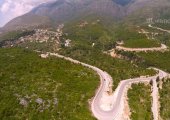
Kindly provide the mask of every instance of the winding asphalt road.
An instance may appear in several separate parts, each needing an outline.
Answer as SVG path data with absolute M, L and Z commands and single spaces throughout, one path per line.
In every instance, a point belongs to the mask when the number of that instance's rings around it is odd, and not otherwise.
M 121 81 L 117 88 L 112 96 L 112 100 L 110 104 L 111 105 L 111 109 L 109 110 L 105 110 L 101 108 L 101 104 L 102 104 L 101 100 L 104 94 L 108 92 L 110 86 L 109 86 L 113 81 L 111 76 L 106 72 L 94 66 L 83 63 L 68 57 L 63 56 L 56 53 L 49 53 L 49 52 L 46 54 L 41 54 L 42 57 L 50 55 L 53 56 L 59 57 L 77 64 L 81 64 L 81 65 L 92 69 L 97 72 L 100 77 L 101 84 L 97 91 L 95 96 L 92 101 L 91 105 L 91 109 L 93 113 L 94 116 L 99 120 L 120 120 L 120 119 L 122 116 L 124 108 L 124 97 L 125 93 L 127 90 L 127 86 L 128 86 L 134 83 L 145 82 L 150 82 L 151 80 L 156 81 L 157 76 L 158 77 L 161 79 L 168 76 L 168 74 L 161 70 L 157 69 L 156 69 L 158 72 L 158 74 L 154 76 L 145 78 L 139 78 L 129 79 Z M 155 103 L 153 98 L 153 112 L 155 112 L 153 116 L 158 117 L 158 114 L 157 101 L 155 97 Z M 156 87 L 153 87 L 153 91 L 155 91 L 154 88 Z M 157 93 L 155 92 L 154 96 Z M 156 118 L 155 120 L 157 120 Z
M 161 44 L 161 47 L 157 47 L 147 48 L 129 48 L 121 46 L 116 46 L 116 49 L 121 50 L 132 52 L 136 52 L 149 51 L 163 51 L 168 49 L 168 48 L 165 44 Z M 159 30 L 165 32 L 170 33 L 170 30 L 166 30 L 158 27 L 155 27 L 150 24 L 149 23 L 148 27 Z
M 161 44 L 161 46 L 160 47 L 146 48 L 129 48 L 121 46 L 116 46 L 116 49 L 126 51 L 132 52 L 136 52 L 149 51 L 164 51 L 168 49 L 168 48 L 165 44 Z
M 166 30 L 158 27 L 155 27 L 150 24 L 149 23 L 148 27 L 152 28 L 165 32 L 170 33 L 170 30 Z
M 45 54 L 41 54 L 41 57 L 47 58 L 49 55 L 59 57 L 77 64 L 81 64 L 81 65 L 92 69 L 97 72 L 100 77 L 101 84 L 96 93 L 96 94 L 93 99 L 91 105 L 91 109 L 93 113 L 94 116 L 99 120 L 121 120 L 124 110 L 125 104 L 124 106 L 125 94 L 127 93 L 128 87 L 129 86 L 134 83 L 147 82 L 153 81 L 152 94 L 153 99 L 152 106 L 152 110 L 154 118 L 154 120 L 158 120 L 159 115 L 159 111 L 158 104 L 159 103 L 158 98 L 158 89 L 156 81 L 157 78 L 164 79 L 162 78 L 168 77 L 168 74 L 165 72 L 161 70 L 154 68 L 154 69 L 158 71 L 158 74 L 154 76 L 150 77 L 137 78 L 124 80 L 121 81 L 113 94 L 107 96 L 111 96 L 111 101 L 109 101 L 110 109 L 104 109 L 101 107 L 103 103 L 102 100 L 103 96 L 107 94 L 110 89 L 111 86 L 110 86 L 113 82 L 112 77 L 106 72 L 94 66 L 86 64 L 68 57 L 63 56 L 56 53 L 51 53 L 49 52 Z M 167 48 L 168 47 L 163 44 L 162 43 L 161 47 L 155 48 L 126 48 L 121 46 L 117 46 L 117 49 L 119 49 L 127 51 L 134 51 L 138 52 L 143 51 L 155 51 L 166 50 Z M 164 31 L 169 32 L 169 31 L 154 27 L 150 25 L 148 26 L 154 28 Z

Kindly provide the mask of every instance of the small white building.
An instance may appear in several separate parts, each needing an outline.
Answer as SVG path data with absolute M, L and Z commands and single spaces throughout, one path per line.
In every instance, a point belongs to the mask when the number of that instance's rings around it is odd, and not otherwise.
M 70 45 L 71 40 L 69 39 L 68 38 L 65 42 L 65 47 L 69 47 Z

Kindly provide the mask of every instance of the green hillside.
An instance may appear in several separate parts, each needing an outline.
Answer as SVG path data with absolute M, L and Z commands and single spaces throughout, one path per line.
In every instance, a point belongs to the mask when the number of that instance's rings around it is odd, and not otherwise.
M 151 93 L 151 86 L 149 85 L 141 84 L 135 85 L 136 84 L 132 85 L 132 90 L 131 88 L 128 92 L 129 104 L 131 112 L 131 119 L 134 120 L 149 120 L 153 119 L 152 114 L 151 107 L 151 103 L 152 99 L 150 95 Z
M 145 54 L 147 53 L 142 53 L 138 54 L 143 57 L 142 58 L 146 61 L 144 63 L 149 66 L 153 66 L 159 68 L 160 68 L 170 73 L 170 62 L 169 64 L 170 58 L 170 52 L 163 52 L 165 53 L 159 52 L 148 52 L 150 53 Z M 161 118 L 164 120 L 170 119 L 169 118 L 170 114 L 169 107 L 170 103 L 169 100 L 170 84 L 170 80 L 168 79 L 167 81 L 163 80 L 163 84 L 159 83 L 159 86 L 162 86 L 162 89 L 159 90 L 160 94 L 160 102 L 161 106 L 160 110 Z
M 59 53 L 89 64 L 93 65 L 107 72 L 112 76 L 114 80 L 113 87 L 115 89 L 120 81 L 124 79 L 127 79 L 141 76 L 142 75 L 152 75 L 156 72 L 154 72 L 143 67 L 136 66 L 136 65 L 125 60 L 120 59 L 116 58 L 112 58 L 111 56 L 104 53 L 103 54 L 104 50 L 109 50 L 114 47 L 118 32 L 117 33 L 113 32 L 112 34 L 111 29 L 107 29 L 103 26 L 104 25 L 99 23 L 94 25 L 90 25 L 91 24 L 87 25 L 82 28 L 78 27 L 77 25 L 73 24 L 66 29 L 65 30 L 66 33 L 68 33 L 68 36 L 65 36 L 72 40 L 71 42 L 71 46 L 69 47 L 63 47 L 59 52 Z M 94 47 L 91 43 L 95 43 Z
M 165 120 L 169 119 L 170 113 L 170 108 L 169 110 L 170 103 L 169 99 L 170 95 L 169 96 L 170 88 L 170 79 L 169 79 L 163 83 L 163 89 L 160 89 L 160 101 L 161 105 L 160 110 L 161 118 L 164 120 Z
M 161 46 L 160 42 L 156 40 L 141 39 L 138 39 L 134 40 L 136 39 L 133 39 L 125 41 L 123 46 L 125 47 L 132 48 L 145 48 L 160 47 Z
M 0 49 L 0 99 L 0 120 L 21 120 L 25 119 L 30 120 L 53 120 L 51 119 L 60 120 L 94 120 L 89 109 L 88 100 L 93 97 L 95 91 L 99 83 L 99 78 L 93 71 L 79 65 L 76 65 L 64 60 L 56 58 L 41 59 L 36 53 L 26 50 L 11 48 L 13 49 Z
M 20 30 L 16 31 L 12 31 L 4 33 L 0 35 L 0 42 L 7 40 L 16 40 L 21 37 L 29 35 L 31 35 L 35 32 L 32 30 Z

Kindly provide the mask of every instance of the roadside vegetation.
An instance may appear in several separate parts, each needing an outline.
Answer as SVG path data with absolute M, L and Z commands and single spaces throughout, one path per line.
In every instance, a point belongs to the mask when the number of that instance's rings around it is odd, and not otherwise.
M 146 53 L 138 53 L 139 57 L 140 55 L 144 61 L 144 64 L 148 66 L 151 66 L 160 68 L 168 72 L 170 72 L 170 61 L 169 63 L 170 59 L 170 52 L 163 52 L 165 53 L 159 52 L 150 52 Z
M 161 46 L 160 42 L 156 40 L 141 39 L 132 39 L 124 41 L 124 46 L 123 44 L 124 47 L 133 48 L 145 48 L 160 47 Z
M 168 52 L 146 52 L 148 53 L 143 52 L 139 53 L 125 52 L 121 52 L 121 54 L 122 54 L 129 58 L 129 59 L 134 61 L 138 63 L 137 64 L 148 67 L 154 67 L 159 68 L 166 71 L 170 73 L 170 62 L 169 64 L 170 58 L 170 52 L 166 51 Z M 163 120 L 168 120 L 170 117 L 170 112 L 169 108 L 170 104 L 169 100 L 170 94 L 169 96 L 170 90 L 170 81 L 169 79 L 167 80 L 163 80 L 163 85 L 161 80 L 159 83 L 159 87 L 160 87 L 159 91 L 160 97 L 160 106 L 161 104 L 160 111 L 160 115 L 162 119 Z M 130 104 L 132 104 L 135 102 L 133 101 L 129 101 Z M 143 90 L 141 90 L 140 94 L 144 93 L 143 92 Z M 135 93 L 138 88 L 137 88 L 134 91 Z M 133 110 L 134 110 L 134 108 L 130 108 Z M 140 105 L 139 101 L 138 104 Z M 135 120 L 138 118 L 134 119 Z M 129 93 L 128 94 L 129 96 Z
M 89 26 L 81 28 L 75 26 L 74 29 L 68 29 L 67 31 L 68 35 L 67 37 L 72 40 L 72 46 L 65 48 L 60 49 L 60 54 L 62 54 L 78 60 L 95 66 L 98 67 L 107 72 L 113 77 L 113 89 L 115 89 L 121 80 L 137 77 L 147 75 L 154 75 L 155 73 L 154 71 L 146 69 L 148 66 L 144 65 L 140 65 L 139 63 L 139 66 L 133 63 L 141 62 L 143 59 L 140 57 L 127 52 L 128 56 L 131 56 L 131 60 L 134 60 L 138 62 L 132 62 L 128 60 L 124 60 L 115 58 L 113 58 L 109 55 L 103 53 L 103 51 L 108 50 L 115 47 L 115 41 L 120 40 L 124 40 L 126 46 L 128 43 L 130 47 L 160 47 L 160 42 L 156 41 L 148 40 L 147 41 L 146 36 L 139 34 L 133 29 L 134 30 L 128 30 L 132 28 L 130 28 L 120 29 L 116 31 L 113 32 L 113 33 L 108 30 L 107 31 L 100 25 L 102 24 L 99 24 L 95 26 Z M 151 86 L 149 85 L 139 84 L 137 85 L 132 85 L 132 89 L 128 91 L 129 102 L 132 114 L 131 118 L 134 120 L 147 120 L 152 119 L 151 104 L 152 101 L 151 96 Z M 105 40 L 109 40 L 108 41 L 105 42 L 110 46 L 109 47 L 104 45 Z M 103 35 L 103 31 L 105 31 L 106 32 L 104 38 Z M 100 44 L 100 41 L 104 41 L 103 43 Z M 94 46 L 91 45 L 95 42 Z
M 71 29 L 71 28 L 64 31 L 69 35 L 65 37 L 67 37 L 72 40 L 71 44 L 73 44 L 69 47 L 63 47 L 60 51 L 59 53 L 70 57 L 78 60 L 95 66 L 107 72 L 112 76 L 114 80 L 113 87 L 115 89 L 120 81 L 126 79 L 137 77 L 145 75 L 154 75 L 155 73 L 154 71 L 146 69 L 145 67 L 140 67 L 128 61 L 115 58 L 112 58 L 111 56 L 104 53 L 103 52 L 108 46 L 103 45 L 102 42 L 105 43 L 106 39 L 107 40 L 106 43 L 110 43 L 108 42 L 109 40 L 111 44 L 112 43 L 109 49 L 112 48 L 112 44 L 114 47 L 114 41 L 113 37 L 111 37 L 115 35 L 110 33 L 112 32 L 105 30 L 105 29 L 102 25 L 102 24 L 97 23 L 99 24 L 93 25 L 85 26 L 81 28 L 76 25 L 73 25 L 75 29 Z M 94 47 L 91 43 L 95 43 Z M 107 39 L 104 37 L 109 38 Z M 105 34 L 103 32 L 104 30 Z M 101 45 L 100 43 L 101 40 Z
M 96 88 L 99 84 L 99 79 L 98 75 L 91 70 L 82 66 L 73 64 L 65 60 L 51 57 L 46 59 L 41 59 L 38 54 L 30 51 L 16 48 L 4 49 L 1 48 L 0 51 L 0 98 L 0 120 L 21 120 L 25 119 L 30 120 L 53 120 L 51 119 L 60 120 L 95 120 L 92 116 L 89 107 L 88 100 L 94 96 Z
M 170 58 L 170 52 L 163 52 L 165 53 L 159 52 L 150 52 L 148 53 L 140 53 L 139 55 L 145 60 L 145 64 L 149 66 L 153 66 L 159 68 L 160 68 L 170 73 L 170 62 L 169 64 Z M 160 106 L 161 104 L 160 111 L 160 115 L 163 120 L 168 120 L 170 117 L 170 110 L 169 108 L 170 104 L 169 100 L 170 94 L 169 96 L 170 90 L 170 81 L 169 79 L 167 80 L 163 80 L 163 84 L 161 85 L 160 83 L 162 89 L 159 89 L 160 99 Z
M 128 90 L 128 97 L 129 103 L 131 114 L 131 119 L 134 120 L 149 120 L 153 119 L 151 108 L 151 100 L 152 102 L 151 93 L 151 87 L 150 85 L 146 85 L 141 83 L 139 84 L 134 84 L 132 85 L 132 89 Z
M 161 118 L 164 120 L 168 120 L 170 117 L 170 112 L 169 105 L 170 107 L 170 102 L 169 97 L 170 99 L 170 93 L 169 95 L 170 91 L 170 79 L 169 79 L 165 81 L 164 80 L 162 87 L 162 89 L 159 89 L 160 93 L 160 102 L 161 106 L 160 111 Z
M 100 51 L 93 49 L 89 49 L 85 47 L 81 46 L 76 46 L 78 47 L 75 47 L 63 50 L 64 51 L 60 51 L 60 54 L 64 54 L 62 55 L 68 56 L 72 58 L 76 59 L 85 63 L 87 63 L 97 67 L 107 72 L 112 76 L 114 80 L 113 81 L 113 88 L 115 89 L 120 81 L 126 79 L 133 78 L 146 75 L 153 75 L 156 73 L 152 70 L 146 69 L 145 67 L 141 67 L 134 65 L 136 64 L 131 63 L 128 61 L 115 58 L 113 58 L 109 55 L 100 52 Z

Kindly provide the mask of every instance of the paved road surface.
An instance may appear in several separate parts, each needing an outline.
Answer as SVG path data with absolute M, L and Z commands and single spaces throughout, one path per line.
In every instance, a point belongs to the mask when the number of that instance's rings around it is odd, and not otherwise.
M 152 28 L 165 32 L 170 33 L 170 30 L 166 30 L 158 27 L 155 27 L 150 24 L 149 23 L 148 27 Z
M 54 53 L 46 53 L 48 54 L 43 54 L 41 55 L 42 57 L 50 55 L 65 59 L 77 64 L 80 64 L 84 66 L 92 69 L 97 72 L 100 77 L 101 83 L 100 87 L 99 87 L 97 92 L 95 96 L 92 101 L 91 105 L 91 109 L 93 113 L 94 116 L 99 120 L 119 120 L 121 117 L 123 113 L 124 105 L 124 97 L 125 93 L 127 90 L 127 86 L 133 83 L 146 82 L 150 82 L 151 80 L 156 81 L 156 79 L 159 75 L 160 80 L 161 79 L 167 76 L 167 73 L 164 72 L 158 69 L 157 69 L 159 72 L 160 73 L 156 75 L 151 77 L 145 78 L 141 78 L 129 79 L 121 81 L 119 85 L 112 96 L 113 96 L 112 99 L 113 99 L 111 103 L 110 103 L 112 107 L 111 106 L 111 110 L 103 110 L 101 107 L 101 100 L 103 96 L 109 89 L 109 85 L 113 82 L 112 78 L 109 74 L 94 66 L 83 63 L 68 57 L 65 57 L 61 55 Z M 153 120 L 158 120 L 156 119 L 158 116 L 158 112 L 157 103 L 158 103 L 156 95 L 157 95 L 157 85 L 155 88 L 155 83 L 154 81 L 153 94 L 153 102 L 152 111 L 153 109 L 155 119 Z
M 168 49 L 168 47 L 166 45 L 162 44 L 161 43 L 161 47 L 145 48 L 129 48 L 121 46 L 116 46 L 116 49 L 126 51 L 132 52 L 136 52 L 149 51 L 164 51 Z

